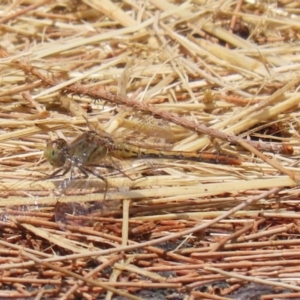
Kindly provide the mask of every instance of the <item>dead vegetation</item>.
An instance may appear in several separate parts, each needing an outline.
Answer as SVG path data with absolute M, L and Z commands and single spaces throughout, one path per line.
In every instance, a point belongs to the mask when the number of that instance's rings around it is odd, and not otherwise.
M 150 0 L 146 1 L 70 1 L 26 1 L 0 1 L 0 67 L 1 73 L 0 106 L 0 159 L 1 221 L 0 258 L 1 282 L 0 299 L 251 299 L 300 299 L 299 274 L 299 152 L 299 52 L 300 4 L 296 1 L 195 1 Z M 165 142 L 172 136 L 173 149 L 180 151 L 197 151 L 234 156 L 242 161 L 241 165 L 227 165 L 180 161 L 144 161 L 130 160 L 122 163 L 122 172 L 102 171 L 110 186 L 106 202 L 112 205 L 105 213 L 82 208 L 103 201 L 103 182 L 95 178 L 89 178 L 98 188 L 88 192 L 81 188 L 64 196 L 54 197 L 64 178 L 43 179 L 54 171 L 42 156 L 47 142 L 58 137 L 71 141 L 91 126 L 100 127 L 110 134 L 129 138 L 128 129 L 146 129 L 146 135 L 138 141 L 145 144 L 147 135 L 161 131 L 152 121 L 147 125 L 149 119 L 155 119 L 159 125 L 168 123 L 169 129 L 163 138 Z M 59 218 L 65 206 L 84 210 L 81 215 Z

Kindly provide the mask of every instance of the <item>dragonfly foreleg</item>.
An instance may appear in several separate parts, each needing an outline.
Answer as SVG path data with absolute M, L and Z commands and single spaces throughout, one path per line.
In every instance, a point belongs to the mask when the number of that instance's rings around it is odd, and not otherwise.
M 61 177 L 68 173 L 70 171 L 71 167 L 71 165 L 68 165 L 66 168 L 65 166 L 55 171 L 49 175 L 46 176 L 42 179 L 45 180 L 53 178 Z M 58 173 L 63 172 L 60 174 Z

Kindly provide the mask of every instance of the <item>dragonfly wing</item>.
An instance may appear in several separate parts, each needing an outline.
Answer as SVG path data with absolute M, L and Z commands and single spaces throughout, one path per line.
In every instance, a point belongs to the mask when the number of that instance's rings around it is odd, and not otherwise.
M 108 132 L 116 131 L 110 134 L 116 143 L 121 143 L 125 141 L 126 143 L 144 147 L 145 148 L 168 149 L 172 148 L 173 144 L 173 137 L 171 129 L 168 122 L 158 119 L 153 116 L 144 114 L 139 112 L 134 112 L 131 110 L 122 108 L 122 110 L 115 117 L 111 119 L 110 124 L 112 125 L 116 123 L 119 125 L 117 126 L 112 126 L 108 125 Z
M 55 220 L 62 230 L 66 230 L 67 226 L 65 225 L 78 226 L 93 226 L 95 222 L 95 218 L 107 214 L 112 208 L 113 201 L 110 201 L 110 191 L 106 180 L 107 174 L 104 173 L 104 169 L 98 167 L 90 166 L 89 168 L 85 168 L 79 171 L 84 171 L 86 176 L 76 177 L 70 177 L 62 181 L 62 182 L 58 189 L 57 196 L 57 201 L 55 207 L 54 214 Z
M 56 195 L 56 204 L 54 210 L 54 216 L 55 220 L 61 229 L 65 230 L 67 225 L 79 226 L 80 225 L 87 225 L 87 221 L 84 217 L 89 215 L 93 210 L 93 206 L 91 202 L 93 198 L 92 195 L 95 191 L 95 188 L 93 188 L 89 178 L 73 178 L 71 177 L 63 180 L 58 188 Z M 99 203 L 101 200 L 99 198 Z
M 33 176 L 33 175 L 29 173 L 23 176 L 26 179 L 16 180 L 7 178 L 3 180 L 0 189 L 0 199 L 1 221 L 8 222 L 17 217 L 30 217 L 28 218 L 37 217 L 47 217 L 49 214 L 49 220 L 51 217 L 51 213 L 49 213 L 54 204 L 53 197 L 49 183 Z

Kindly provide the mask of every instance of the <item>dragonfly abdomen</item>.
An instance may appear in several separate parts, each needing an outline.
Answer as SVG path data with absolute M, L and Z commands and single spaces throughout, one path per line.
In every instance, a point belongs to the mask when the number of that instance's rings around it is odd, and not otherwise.
M 242 161 L 237 158 L 238 157 L 221 154 L 216 154 L 203 152 L 201 153 L 193 152 L 173 151 L 169 151 L 152 149 L 137 147 L 130 144 L 122 143 L 124 144 L 115 147 L 112 153 L 115 157 L 123 159 L 134 158 L 145 159 L 149 158 L 162 159 L 168 159 L 185 160 L 218 164 L 236 165 L 240 165 Z

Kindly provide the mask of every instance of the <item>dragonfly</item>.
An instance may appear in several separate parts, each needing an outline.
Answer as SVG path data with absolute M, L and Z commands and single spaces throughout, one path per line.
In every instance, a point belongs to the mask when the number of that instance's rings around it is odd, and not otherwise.
M 49 177 L 50 178 L 58 176 L 62 176 L 69 172 L 73 173 L 75 167 L 87 178 L 91 174 L 97 177 L 105 183 L 103 200 L 105 201 L 108 188 L 108 182 L 104 175 L 95 172 L 94 168 L 98 166 L 115 169 L 124 174 L 124 173 L 118 165 L 115 165 L 111 159 L 115 158 L 119 160 L 134 159 L 153 159 L 176 160 L 184 160 L 209 163 L 217 164 L 236 165 L 240 165 L 241 161 L 238 157 L 225 154 L 217 154 L 205 152 L 199 152 L 194 151 L 190 152 L 150 148 L 137 145 L 131 142 L 123 141 L 118 139 L 114 139 L 113 136 L 103 131 L 100 134 L 99 131 L 89 130 L 79 135 L 73 142 L 69 143 L 65 140 L 61 138 L 48 142 L 44 152 L 45 159 L 56 169 Z M 65 217 L 62 217 L 63 214 L 77 214 L 73 211 L 79 209 L 77 205 L 73 205 L 71 210 L 60 213 L 59 204 L 56 208 L 55 218 L 57 222 L 62 223 L 66 222 Z M 91 210 L 84 210 L 80 215 L 91 212 Z

